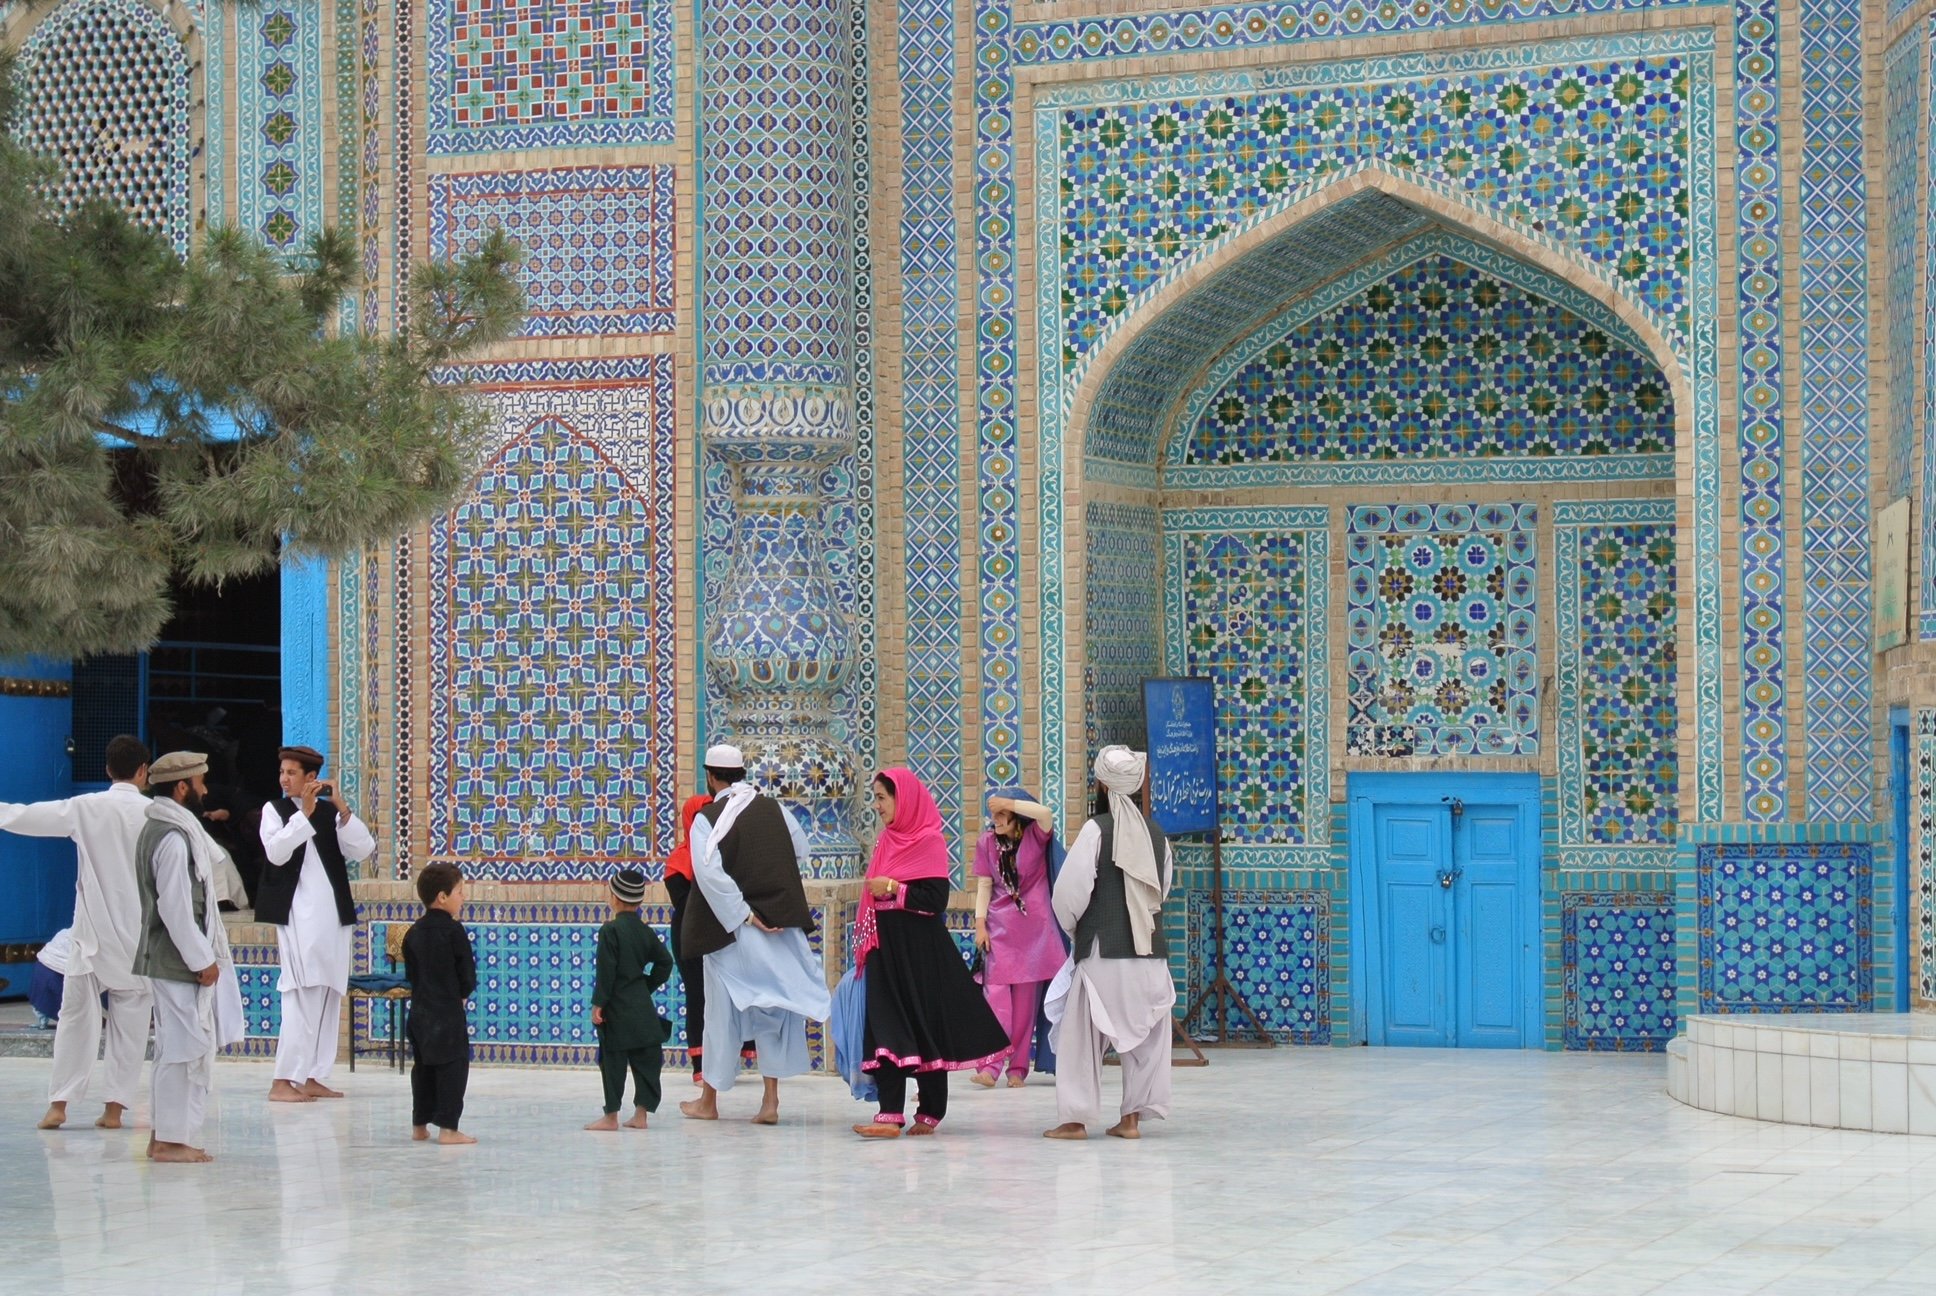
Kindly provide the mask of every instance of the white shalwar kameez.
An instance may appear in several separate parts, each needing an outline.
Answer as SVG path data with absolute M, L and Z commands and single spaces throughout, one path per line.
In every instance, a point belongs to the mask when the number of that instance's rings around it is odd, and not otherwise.
M 55 1104 L 85 1100 L 94 1060 L 101 1055 L 103 993 L 107 995 L 104 1102 L 134 1107 L 152 1012 L 148 980 L 131 971 L 142 915 L 133 853 L 145 819 L 148 798 L 131 783 L 115 783 L 108 789 L 63 800 L 27 805 L 0 803 L 0 829 L 26 836 L 71 838 L 77 849 L 78 870 L 71 947 L 63 973 L 65 980 L 54 1044 L 49 1100 Z
M 831 1011 L 831 997 L 820 962 L 813 955 L 807 933 L 795 927 L 769 933 L 746 921 L 752 912 L 739 888 L 725 871 L 722 858 L 711 837 L 716 827 L 703 816 L 695 819 L 690 833 L 695 880 L 723 929 L 736 937 L 729 946 L 703 956 L 706 1008 L 703 1028 L 703 1078 L 715 1091 L 730 1091 L 736 1079 L 741 1045 L 750 1038 L 756 1045 L 760 1073 L 764 1078 L 778 1080 L 805 1073 L 809 1065 L 806 1036 L 806 1019 L 825 1020 Z M 793 814 L 783 809 L 797 863 L 809 859 L 809 843 Z
M 1177 995 L 1167 960 L 1159 958 L 1103 958 L 1092 943 L 1090 952 L 1075 950 L 1072 974 L 1056 1035 L 1056 1095 L 1060 1122 L 1088 1125 L 1101 1121 L 1101 1089 L 1104 1046 L 1113 1047 L 1120 1059 L 1123 1085 L 1121 1114 L 1167 1118 L 1171 1094 L 1171 1019 Z M 1051 896 L 1058 921 L 1071 936 L 1089 904 L 1095 885 L 1102 841 L 1099 825 L 1092 819 L 1084 825 L 1069 850 Z M 1166 844 L 1161 866 L 1161 894 L 1167 898 L 1172 880 L 1173 857 Z
M 274 1077 L 298 1085 L 308 1080 L 326 1081 L 334 1069 L 340 1033 L 341 1010 L 350 970 L 353 928 L 341 923 L 332 886 L 312 843 L 316 829 L 300 813 L 283 822 L 277 801 L 263 808 L 260 835 L 269 867 L 301 867 L 287 925 L 277 926 L 280 971 L 281 1021 Z M 346 863 L 367 859 L 376 849 L 373 834 L 355 815 L 337 825 L 337 841 Z
M 153 1133 L 158 1142 L 200 1147 L 215 1050 L 242 1035 L 242 1007 L 212 878 L 211 855 L 216 845 L 203 834 L 192 854 L 181 833 L 172 833 L 157 843 L 153 863 L 159 916 L 184 963 L 194 971 L 216 964 L 221 968 L 216 985 L 208 987 L 175 980 L 151 979 L 155 1010 L 155 1057 L 152 1080 Z M 194 914 L 191 869 L 202 876 L 205 899 L 204 913 Z M 159 816 L 177 822 L 188 814 L 169 816 L 158 803 Z

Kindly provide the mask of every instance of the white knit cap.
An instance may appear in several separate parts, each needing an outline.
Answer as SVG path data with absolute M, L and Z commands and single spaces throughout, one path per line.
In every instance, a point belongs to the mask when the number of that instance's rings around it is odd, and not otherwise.
M 742 770 L 746 768 L 743 754 L 738 747 L 727 744 L 719 744 L 708 748 L 703 762 L 706 768 L 726 770 Z

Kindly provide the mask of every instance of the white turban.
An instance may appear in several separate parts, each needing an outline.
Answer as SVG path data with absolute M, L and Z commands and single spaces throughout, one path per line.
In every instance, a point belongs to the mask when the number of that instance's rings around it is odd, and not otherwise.
M 1093 766 L 1097 780 L 1107 792 L 1113 828 L 1112 863 L 1124 873 L 1126 897 L 1136 953 L 1141 956 L 1150 954 L 1155 920 L 1162 898 L 1162 885 L 1147 820 L 1133 797 L 1142 790 L 1147 767 L 1147 755 L 1120 745 L 1102 747 Z

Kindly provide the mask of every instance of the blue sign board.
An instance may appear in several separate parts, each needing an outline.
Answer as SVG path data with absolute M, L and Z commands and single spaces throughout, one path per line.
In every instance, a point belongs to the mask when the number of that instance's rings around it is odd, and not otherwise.
M 1218 821 L 1217 790 L 1216 711 L 1213 681 L 1206 678 L 1156 678 L 1142 682 L 1149 765 L 1151 813 L 1165 833 L 1173 836 L 1216 831 Z

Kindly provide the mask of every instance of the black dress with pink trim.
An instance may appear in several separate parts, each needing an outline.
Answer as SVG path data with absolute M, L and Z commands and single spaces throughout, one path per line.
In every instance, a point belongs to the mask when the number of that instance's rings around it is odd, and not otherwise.
M 862 1070 L 875 1071 L 884 1063 L 917 1071 L 968 1070 L 1009 1049 L 1007 1036 L 968 969 L 944 922 L 950 887 L 945 879 L 928 879 L 906 884 L 903 908 L 877 910 L 878 946 L 867 956 L 864 979 L 867 1008 Z

